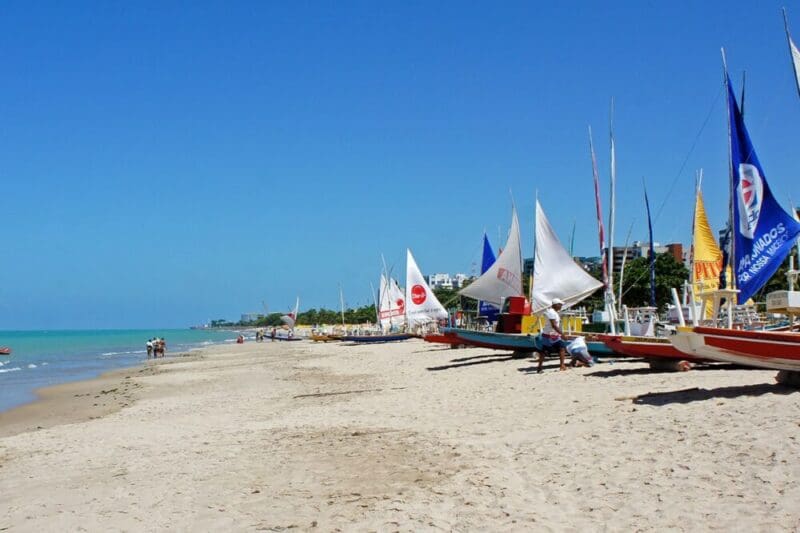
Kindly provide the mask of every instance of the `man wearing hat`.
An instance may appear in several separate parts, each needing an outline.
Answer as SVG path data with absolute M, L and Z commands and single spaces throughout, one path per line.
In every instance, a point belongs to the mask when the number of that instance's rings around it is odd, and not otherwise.
M 566 344 L 562 337 L 563 334 L 561 329 L 559 312 L 563 306 L 563 301 L 555 297 L 551 303 L 550 307 L 544 311 L 545 323 L 541 333 L 542 344 L 546 351 L 552 351 L 558 348 L 560 360 L 560 370 L 563 371 L 567 369 L 565 364 L 566 348 Z M 544 350 L 539 355 L 538 372 L 541 372 L 544 359 Z

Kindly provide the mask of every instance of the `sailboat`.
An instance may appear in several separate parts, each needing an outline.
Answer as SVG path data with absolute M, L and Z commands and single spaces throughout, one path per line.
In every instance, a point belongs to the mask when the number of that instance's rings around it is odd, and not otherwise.
M 733 275 L 731 279 L 735 288 L 717 291 L 715 295 L 714 310 L 718 309 L 722 298 L 726 298 L 727 327 L 696 326 L 681 329 L 670 340 L 676 348 L 685 353 L 718 361 L 729 362 L 755 367 L 800 372 L 800 333 L 738 330 L 732 327 L 733 300 L 737 299 L 739 303 L 745 302 L 767 282 L 790 252 L 800 231 L 800 224 L 777 203 L 770 190 L 746 128 L 726 69 L 725 82 L 727 86 L 731 196 L 731 220 L 734 233 L 733 246 Z M 785 310 L 800 312 L 800 293 L 786 291 Z
M 480 274 L 482 275 L 496 262 L 496 257 L 487 236 L 484 231 L 483 242 L 483 248 Z M 484 318 L 489 323 L 493 323 L 497 321 L 500 311 L 499 306 L 483 301 L 478 301 L 478 318 Z
M 506 244 L 502 252 L 488 269 L 477 279 L 459 291 L 459 294 L 493 305 L 503 310 L 498 321 L 496 332 L 477 331 L 461 328 L 443 328 L 445 339 L 441 341 L 455 344 L 454 337 L 458 340 L 458 344 L 463 344 L 494 349 L 530 352 L 535 349 L 527 335 L 519 335 L 519 324 L 521 315 L 529 313 L 530 308 L 524 296 L 522 282 L 522 257 L 519 222 L 516 209 L 512 206 L 512 219 Z M 515 333 L 508 332 L 516 329 Z
M 295 306 L 293 310 L 286 314 L 281 316 L 280 319 L 288 330 L 286 335 L 280 335 L 276 334 L 271 340 L 286 341 L 298 341 L 303 339 L 294 335 L 294 329 L 298 317 L 299 307 L 299 297 L 297 297 Z
M 376 311 L 379 330 L 365 334 L 342 335 L 340 340 L 359 344 L 370 343 L 381 343 L 406 340 L 415 336 L 398 330 L 405 325 L 405 296 L 397 281 L 382 272 L 380 279 L 378 303 Z
M 715 240 L 706 215 L 701 189 L 701 181 L 698 180 L 694 213 L 691 274 L 696 293 L 709 290 L 716 290 L 719 285 L 719 277 L 722 267 L 722 254 Z M 623 335 L 602 335 L 601 338 L 609 348 L 619 354 L 650 359 L 653 366 L 664 367 L 654 360 L 663 359 L 677 361 L 701 362 L 707 360 L 683 353 L 673 346 L 668 337 L 656 337 L 654 331 L 646 335 L 631 335 L 627 332 Z M 627 315 L 625 322 L 627 328 L 630 321 Z M 649 239 L 653 243 L 652 231 Z M 681 371 L 688 366 L 680 366 Z
M 537 198 L 536 206 L 534 274 L 530 300 L 530 308 L 526 308 L 523 297 L 516 295 L 507 298 L 508 305 L 503 308 L 507 315 L 516 316 L 534 313 L 540 313 L 549 308 L 553 299 L 558 298 L 564 302 L 565 307 L 573 306 L 599 289 L 603 284 L 591 276 L 573 260 L 558 238 L 548 220 L 540 203 Z M 469 344 L 497 349 L 504 349 L 522 352 L 531 352 L 539 350 L 535 335 L 524 333 L 482 332 L 474 332 L 466 330 L 457 330 L 457 335 Z M 508 253 L 507 247 L 497 260 L 499 264 Z M 514 244 L 510 235 L 509 240 Z
M 416 262 L 410 249 L 407 249 L 406 294 L 406 321 L 409 328 L 423 329 L 439 321 L 448 319 L 448 313 L 427 284 Z

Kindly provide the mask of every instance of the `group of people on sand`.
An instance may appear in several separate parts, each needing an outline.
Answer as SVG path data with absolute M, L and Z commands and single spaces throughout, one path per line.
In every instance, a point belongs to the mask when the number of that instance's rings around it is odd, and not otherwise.
M 262 329 L 258 329 L 255 334 L 255 338 L 256 342 L 262 342 L 267 336 L 266 332 Z M 277 332 L 277 328 L 273 327 L 271 330 L 269 335 L 272 341 L 276 340 Z M 290 331 L 290 336 L 293 336 L 293 331 Z
M 594 361 L 589 352 L 583 337 L 578 337 L 567 343 L 563 338 L 563 334 L 559 312 L 565 303 L 561 300 L 555 297 L 551 302 L 551 306 L 544 311 L 545 323 L 540 333 L 535 340 L 538 350 L 539 356 L 537 372 L 542 372 L 545 355 L 549 353 L 558 353 L 560 361 L 560 371 L 568 370 L 565 361 L 567 353 L 571 358 L 570 366 L 593 366 Z
M 165 357 L 166 348 L 166 344 L 165 339 L 156 337 L 155 337 L 148 340 L 146 344 L 147 356 L 149 358 Z

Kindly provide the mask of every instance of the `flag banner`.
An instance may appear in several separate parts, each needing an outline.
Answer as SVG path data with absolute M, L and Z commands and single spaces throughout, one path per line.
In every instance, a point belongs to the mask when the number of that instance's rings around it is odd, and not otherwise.
M 786 34 L 790 52 L 790 56 L 792 61 L 793 70 L 798 91 L 799 96 L 800 94 L 800 51 L 789 34 L 788 23 L 785 10 L 784 11 L 784 19 Z
M 608 280 L 607 261 L 604 230 L 602 214 L 599 179 L 599 175 L 590 129 L 590 151 L 591 155 L 595 197 L 596 210 L 598 225 L 598 234 L 601 258 L 602 270 L 602 279 L 604 286 L 608 287 Z M 610 249 L 608 253 L 614 253 Z
M 488 240 L 488 237 L 484 234 L 483 248 L 481 268 L 481 275 L 485 273 L 494 263 L 496 259 L 495 255 Z M 496 306 L 484 301 L 479 301 L 478 311 L 479 316 L 486 317 L 489 322 L 496 322 L 499 314 L 499 308 Z
M 649 258 L 650 292 L 650 307 L 656 307 L 656 274 L 655 270 L 656 258 L 654 246 L 652 225 L 651 220 L 651 216 L 648 198 L 646 188 L 644 192 L 646 208 L 650 243 L 649 244 Z
M 739 291 L 738 303 L 742 304 L 752 297 L 772 276 L 789 253 L 800 230 L 800 224 L 779 205 L 770 191 L 762 168 L 753 147 L 737 104 L 730 78 L 727 76 L 729 110 L 731 167 L 732 173 L 734 253 L 734 273 Z

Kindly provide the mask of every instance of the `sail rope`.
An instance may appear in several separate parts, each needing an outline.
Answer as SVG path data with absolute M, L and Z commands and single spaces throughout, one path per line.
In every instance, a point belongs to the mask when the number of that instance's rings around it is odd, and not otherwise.
M 681 164 L 679 169 L 672 182 L 669 190 L 667 194 L 663 199 L 655 216 L 653 222 L 657 222 L 667 202 L 673 193 L 685 169 L 688 162 L 694 151 L 716 108 L 721 97 L 727 86 L 723 83 L 713 100 L 709 108 L 708 112 L 687 153 Z M 623 298 L 645 275 L 649 275 L 649 271 L 644 271 L 630 283 L 628 289 L 621 292 Z

